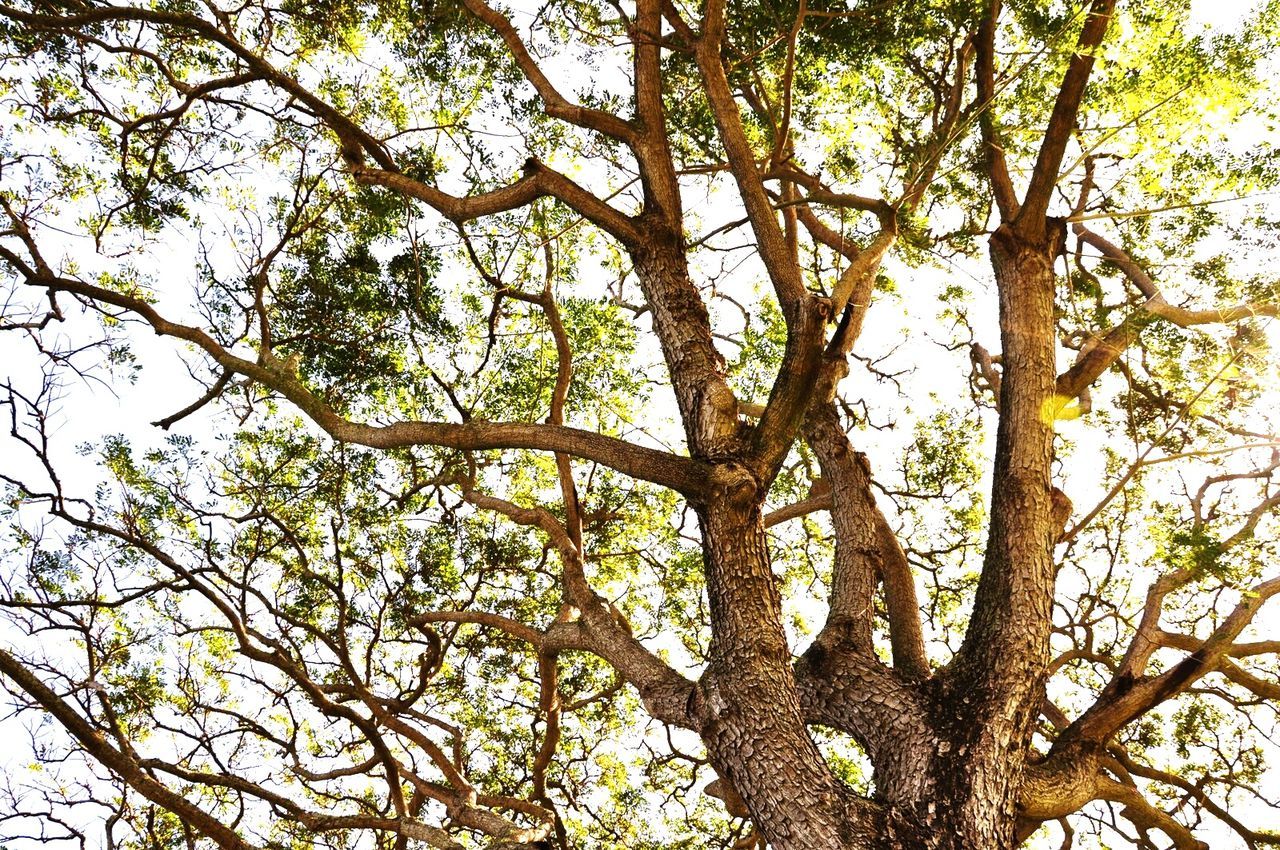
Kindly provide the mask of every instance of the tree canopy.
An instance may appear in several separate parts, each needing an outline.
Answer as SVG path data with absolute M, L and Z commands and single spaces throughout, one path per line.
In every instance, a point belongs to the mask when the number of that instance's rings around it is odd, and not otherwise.
M 239 2 L 166 0 L 134 5 L 56 0 L 0 4 L 0 357 L 5 362 L 0 656 L 5 738 L 26 739 L 0 792 L 0 841 L 8 848 L 699 848 L 1000 850 L 1020 846 L 1177 848 L 1280 846 L 1266 780 L 1280 702 L 1280 642 L 1266 634 L 1269 598 L 1280 593 L 1280 356 L 1275 69 L 1280 5 L 1134 0 L 651 0 Z

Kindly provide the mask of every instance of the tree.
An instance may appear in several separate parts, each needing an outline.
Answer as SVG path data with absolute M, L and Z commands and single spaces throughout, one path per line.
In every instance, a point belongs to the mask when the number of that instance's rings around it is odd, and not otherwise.
M 9 778 L 9 834 L 123 847 L 532 847 L 1013 848 L 1036 834 L 1185 850 L 1223 833 L 1250 848 L 1280 845 L 1255 819 L 1277 698 L 1277 650 L 1251 624 L 1280 586 L 1275 564 L 1280 457 L 1276 415 L 1274 212 L 1254 197 L 1277 186 L 1268 80 L 1280 19 L 1275 2 L 1244 20 L 1198 22 L 1191 2 L 833 2 L 826 0 L 559 2 L 510 10 L 479 0 L 104 4 L 71 1 L 2 5 L 6 118 L 0 173 L 9 363 L 3 677 L 40 769 L 29 782 Z M 98 387 L 186 389 L 174 356 L 204 388 L 154 425 L 68 449 L 62 431 L 106 403 Z

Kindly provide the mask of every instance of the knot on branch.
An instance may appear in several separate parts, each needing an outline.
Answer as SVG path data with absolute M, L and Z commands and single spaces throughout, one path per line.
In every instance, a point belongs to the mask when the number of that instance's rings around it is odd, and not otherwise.
M 756 506 L 759 500 L 760 483 L 748 468 L 742 464 L 735 461 L 713 465 L 709 475 L 709 501 L 719 503 L 738 510 L 746 510 Z
M 971 383 L 978 393 L 990 392 L 994 400 L 998 403 L 1001 389 L 1001 371 L 995 367 L 1002 366 L 1002 355 L 997 354 L 993 355 L 984 346 L 974 341 L 970 347 L 970 358 L 973 365 L 971 376 Z
M 1066 530 L 1074 508 L 1072 501 L 1059 487 L 1053 487 L 1051 491 L 1051 511 L 1052 529 L 1055 535 L 1055 539 L 1061 539 Z
M 748 819 L 750 814 L 746 804 L 731 783 L 721 777 L 719 777 L 704 787 L 704 791 L 707 795 L 721 800 L 727 813 L 733 817 Z

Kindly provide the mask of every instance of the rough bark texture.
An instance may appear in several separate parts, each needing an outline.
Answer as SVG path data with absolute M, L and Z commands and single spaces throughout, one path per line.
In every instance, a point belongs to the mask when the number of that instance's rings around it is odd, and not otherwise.
M 708 579 L 708 594 L 715 628 L 709 666 L 700 683 L 698 712 L 704 722 L 700 731 L 714 766 L 735 788 L 775 848 L 791 850 L 847 847 L 846 797 L 809 736 L 794 682 L 789 647 L 781 626 L 780 600 L 775 588 L 758 506 L 752 503 L 750 487 L 743 493 L 727 493 L 723 502 L 714 503 L 701 514 Z

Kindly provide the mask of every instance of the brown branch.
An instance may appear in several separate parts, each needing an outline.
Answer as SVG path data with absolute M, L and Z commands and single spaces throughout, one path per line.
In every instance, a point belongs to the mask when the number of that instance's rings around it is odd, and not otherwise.
M 542 648 L 545 635 L 533 627 L 502 615 L 486 612 L 466 610 L 462 611 L 435 611 L 418 613 L 406 619 L 408 623 L 415 626 L 437 623 L 475 624 L 495 629 L 528 643 L 537 650 Z
M 829 491 L 822 494 L 811 496 L 799 502 L 779 508 L 763 516 L 763 526 L 767 528 L 819 511 L 832 509 L 832 495 Z
M 1144 310 L 1156 317 L 1163 318 L 1183 328 L 1202 324 L 1235 322 L 1243 319 L 1262 316 L 1274 317 L 1280 314 L 1280 304 L 1269 302 L 1251 302 L 1199 310 L 1193 310 L 1168 304 L 1153 278 L 1125 250 L 1077 222 L 1072 225 L 1073 232 L 1083 242 L 1099 250 L 1103 256 L 1117 266 L 1147 299 L 1143 306 Z
M 868 245 L 860 249 L 822 224 L 804 202 L 786 207 L 814 238 L 838 250 L 849 261 L 823 311 L 809 309 L 805 302 L 788 316 L 787 349 L 771 394 L 756 431 L 755 447 L 764 464 L 763 477 L 767 480 L 790 446 L 811 403 L 828 392 L 818 387 L 823 375 L 833 368 L 843 368 L 843 359 L 858 337 L 869 307 L 877 273 L 884 256 L 897 240 L 896 211 L 886 203 L 856 196 L 836 196 L 831 192 L 828 197 L 848 198 L 852 204 L 868 207 L 880 217 L 881 229 Z M 792 166 L 777 171 L 788 186 L 792 180 L 807 187 L 812 195 L 826 193 L 820 182 Z M 840 318 L 840 323 L 821 359 L 816 344 L 825 337 L 825 329 L 811 326 L 824 315 L 829 320 Z M 793 237 L 795 221 L 788 217 Z
M 833 403 L 814 403 L 805 422 L 805 438 L 819 459 L 825 480 L 831 483 L 832 520 L 837 538 L 829 616 L 823 629 L 862 652 L 871 653 L 872 599 L 877 578 L 883 584 L 895 670 L 910 679 L 927 678 L 931 671 L 924 646 L 913 575 L 899 542 L 874 500 L 866 458 L 853 451 Z
M 785 65 L 780 87 L 783 99 L 781 120 L 770 157 L 771 162 L 781 162 L 791 149 L 791 134 L 790 129 L 793 104 L 793 87 L 796 59 L 797 39 L 803 27 L 808 8 L 806 0 L 800 0 L 796 17 L 788 35 Z
M 1018 212 L 1019 206 L 1010 175 L 1003 145 L 993 111 L 996 94 L 995 79 L 995 37 L 1002 5 L 1001 0 L 989 0 L 975 40 L 975 66 L 980 130 L 984 149 L 984 157 L 994 198 L 1002 220 L 1011 221 Z
M 1171 839 L 1176 850 L 1209 850 L 1209 845 L 1195 838 L 1190 830 L 1161 809 L 1149 802 L 1137 788 L 1103 777 L 1098 777 L 1098 798 L 1123 804 L 1122 815 L 1145 833 L 1152 828 L 1158 829 Z
M 883 199 L 836 191 L 830 188 L 817 177 L 803 170 L 793 161 L 788 161 L 771 169 L 763 174 L 765 180 L 779 179 L 795 183 L 806 190 L 804 197 L 793 202 L 797 204 L 814 204 L 843 209 L 851 209 L 875 214 L 882 222 L 897 216 L 897 211 L 893 205 Z
M 545 240 L 543 247 L 546 269 L 543 289 L 537 301 L 548 321 L 556 347 L 557 357 L 557 376 L 553 388 L 548 423 L 563 427 L 565 407 L 574 374 L 572 349 L 552 289 L 555 273 L 554 251 L 550 242 Z M 569 455 L 560 451 L 555 456 L 566 519 L 565 526 L 568 534 L 578 552 L 582 553 L 582 522 L 578 495 L 573 477 L 572 466 Z
M 744 131 L 740 114 L 726 75 L 722 54 L 726 23 L 725 3 L 714 0 L 706 5 L 702 37 L 697 46 L 696 57 L 707 99 L 724 147 L 730 171 L 738 187 L 763 261 L 785 315 L 790 316 L 805 298 L 805 289 L 797 267 L 791 262 L 785 239 L 757 167 L 756 158 Z
M 663 11 L 663 0 L 637 0 L 635 20 L 629 28 L 633 47 L 633 89 L 640 132 L 632 146 L 640 169 L 645 198 L 646 211 L 656 216 L 673 233 L 682 233 L 684 224 L 679 182 L 670 146 L 664 91 L 661 46 Z
M 173 813 L 198 832 L 206 836 L 224 850 L 255 850 L 254 846 L 244 840 L 234 831 L 205 811 L 150 776 L 131 755 L 109 744 L 103 735 L 28 669 L 24 664 L 4 650 L 0 648 L 0 671 L 25 692 L 69 733 L 85 751 L 145 798 Z
M 829 306 L 818 299 L 807 298 L 797 304 L 788 321 L 787 341 L 780 366 L 763 413 L 754 431 L 752 445 L 758 481 L 771 481 L 792 446 L 815 392 L 815 387 L 826 364 L 822 346 Z
M 990 516 L 983 564 L 964 640 L 950 667 L 950 675 L 964 687 L 979 687 L 989 700 L 993 718 L 1000 713 L 999 704 L 1030 699 L 1035 677 L 1047 660 L 1054 583 L 1053 544 L 1060 530 L 1054 527 L 1052 471 L 1053 441 L 1052 404 L 1056 373 L 1056 344 L 1054 336 L 1055 240 L 1049 233 L 1038 241 L 1027 241 L 1009 225 L 1001 225 L 990 238 L 990 253 L 998 291 L 1001 352 L 999 416 L 994 457 Z
M 1095 61 L 1097 50 L 1107 32 L 1116 0 L 1092 0 L 1074 52 L 1071 57 L 1048 122 L 1022 205 L 1017 214 L 1017 226 L 1025 235 L 1042 233 L 1053 190 L 1058 181 L 1059 171 Z
M 976 713 L 999 725 L 1001 715 L 1015 710 L 1029 723 L 1030 715 L 1017 706 L 1034 697 L 1034 680 L 1047 660 L 1054 582 L 1053 545 L 1061 529 L 1054 527 L 1052 472 L 1055 378 L 1054 311 L 1055 275 L 1053 264 L 1065 241 L 1065 223 L 1048 221 L 1048 204 L 1094 61 L 1093 53 L 1106 31 L 1114 0 L 1093 0 L 1054 105 L 1024 202 L 1018 205 L 993 110 L 996 93 L 994 65 L 1001 0 L 989 0 L 975 39 L 978 109 L 989 180 L 1002 222 L 988 242 L 998 291 L 1002 355 L 991 512 L 982 570 L 963 643 L 948 672 L 960 687 L 975 687 L 984 694 Z M 995 375 L 987 359 L 975 355 L 975 365 L 989 376 Z M 977 716 L 971 729 L 983 728 Z
M 680 13 L 673 0 L 661 0 L 661 5 L 663 17 L 687 45 L 693 45 L 697 40 L 699 36 Z
M 1152 316 L 1144 311 L 1131 314 L 1100 337 L 1094 337 L 1084 344 L 1076 361 L 1070 368 L 1057 377 L 1055 393 L 1061 400 L 1075 399 L 1085 393 L 1094 382 L 1123 355 L 1127 348 L 1137 340 L 1141 332 L 1152 320 Z
M 1107 686 L 1094 704 L 1063 733 L 1064 737 L 1099 742 L 1105 742 L 1121 728 L 1172 697 L 1184 691 L 1206 674 L 1216 669 L 1232 647 L 1235 639 L 1252 621 L 1265 602 L 1280 591 L 1280 576 L 1263 582 L 1243 592 L 1242 598 L 1216 629 L 1188 656 L 1165 672 L 1155 676 L 1142 676 L 1146 663 L 1154 649 L 1159 647 L 1159 634 L 1151 624 L 1158 620 L 1158 604 L 1154 615 L 1150 594 L 1147 610 L 1127 656 L 1117 675 Z M 1178 574 L 1172 583 L 1183 581 L 1183 575 Z
M 1122 748 L 1113 745 L 1109 750 L 1109 755 L 1114 759 L 1117 766 L 1127 773 L 1177 788 L 1196 800 L 1204 809 L 1233 830 L 1252 848 L 1256 845 L 1280 846 L 1280 835 L 1253 830 L 1247 827 L 1216 802 L 1198 785 L 1178 775 L 1150 767 L 1131 758 Z
M 1265 699 L 1276 701 L 1280 701 L 1280 683 L 1257 676 L 1229 659 L 1224 657 L 1219 660 L 1217 671 L 1230 681 L 1245 688 L 1254 694 Z
M 963 104 L 964 94 L 968 84 L 968 67 L 974 51 L 974 36 L 969 34 L 954 55 L 955 71 L 951 84 L 946 91 L 941 121 L 937 122 L 918 169 L 910 178 L 904 181 L 904 191 L 898 206 L 907 211 L 916 209 L 933 180 L 942 159 L 948 148 L 963 137 L 968 129 L 968 120 L 962 125 L 960 120 L 965 111 Z
M 831 295 L 831 314 L 834 318 L 842 314 L 846 306 L 851 308 L 858 327 L 852 333 L 855 340 L 868 309 L 875 281 L 882 259 L 895 242 L 897 237 L 896 224 L 890 219 L 872 241 L 853 259 L 841 275 Z
M 798 221 L 803 225 L 813 240 L 837 252 L 849 260 L 854 260 L 862 249 L 856 242 L 822 222 L 807 204 L 800 203 L 795 206 Z
M 1280 653 L 1280 641 L 1260 641 L 1241 644 L 1232 644 L 1222 653 L 1215 670 L 1230 681 L 1265 699 L 1280 700 L 1280 684 L 1255 675 L 1232 660 L 1237 658 Z M 1202 647 L 1203 641 L 1193 636 L 1160 631 L 1153 639 L 1160 646 L 1195 652 Z
M 456 197 L 395 170 L 380 169 L 359 165 L 352 167 L 351 172 L 358 183 L 385 187 L 405 196 L 424 201 L 451 221 L 458 223 L 527 206 L 538 198 L 548 196 L 556 198 L 626 245 L 633 245 L 641 239 L 640 230 L 632 219 L 563 175 L 531 157 L 525 164 L 523 177 L 511 184 L 482 194 L 465 197 Z
M 1161 830 L 1182 850 L 1207 850 L 1208 846 L 1194 837 L 1190 830 L 1147 799 L 1130 777 L 1130 773 L 1168 783 L 1172 779 L 1189 791 L 1193 786 L 1170 774 L 1146 769 L 1126 758 L 1122 764 L 1102 754 L 1095 748 L 1077 745 L 1058 749 L 1045 761 L 1027 766 L 1019 796 L 1020 834 L 1029 835 L 1039 823 L 1068 816 L 1096 799 L 1124 804 L 1123 816 L 1144 832 L 1153 828 Z M 1198 787 L 1192 794 L 1216 814 L 1221 811 Z M 1125 781 L 1119 782 L 1107 776 L 1102 770 L 1104 764 Z M 1237 821 L 1228 825 L 1244 829 Z
M 171 415 L 155 421 L 151 424 L 167 430 L 173 425 L 196 412 L 218 397 L 229 384 L 233 374 L 228 371 L 224 371 L 207 392 L 194 402 L 181 410 Z
M 527 449 L 561 452 L 601 463 L 620 472 L 677 490 L 694 499 L 701 497 L 708 476 L 700 462 L 581 429 L 546 424 L 481 422 L 476 420 L 462 424 L 416 421 L 400 422 L 382 426 L 360 423 L 345 419 L 303 385 L 297 376 L 269 357 L 256 363 L 231 353 L 202 329 L 168 321 L 144 299 L 67 278 L 37 275 L 27 277 L 27 284 L 53 291 L 60 291 L 128 310 L 147 322 L 158 334 L 178 338 L 197 346 L 226 370 L 242 374 L 284 395 L 336 440 L 379 448 L 395 448 L 416 445 L 434 445 L 462 450 Z
M 1280 641 L 1274 640 L 1231 644 L 1225 651 L 1224 656 L 1234 658 L 1242 658 L 1267 654 L 1280 654 Z M 1193 636 L 1162 631 L 1159 637 L 1159 642 L 1163 645 L 1188 651 L 1193 651 L 1200 646 L 1201 641 Z
M 597 594 L 587 581 L 579 552 L 562 525 L 551 513 L 541 508 L 526 508 L 508 501 L 472 490 L 465 494 L 467 500 L 478 507 L 497 512 L 518 523 L 540 529 L 549 537 L 559 553 L 564 570 L 564 582 L 568 598 L 580 611 L 580 628 L 585 640 L 570 647 L 590 651 L 606 661 L 638 691 L 651 715 L 662 722 L 693 729 L 696 724 L 689 707 L 694 684 L 679 674 L 641 644 L 621 621 L 611 605 Z M 549 650 L 544 637 L 532 645 Z
M 58 15 L 28 12 L 8 6 L 0 6 L 0 14 L 25 25 L 44 30 L 74 31 L 78 28 L 103 23 L 140 22 L 192 32 L 229 51 L 252 71 L 255 78 L 265 79 L 289 94 L 323 121 L 338 137 L 347 153 L 358 158 L 361 150 L 385 169 L 396 170 L 396 164 L 381 142 L 370 135 L 344 114 L 216 25 L 193 15 L 154 9 L 118 6 L 92 8 L 72 14 Z
M 609 112 L 600 109 L 585 107 L 567 100 L 547 77 L 530 54 L 522 39 L 509 19 L 482 0 L 462 0 L 464 6 L 470 13 L 489 27 L 501 38 L 521 72 L 533 86 L 543 103 L 544 110 L 547 115 L 603 134 L 624 142 L 631 142 L 636 137 L 636 128 L 630 123 Z

